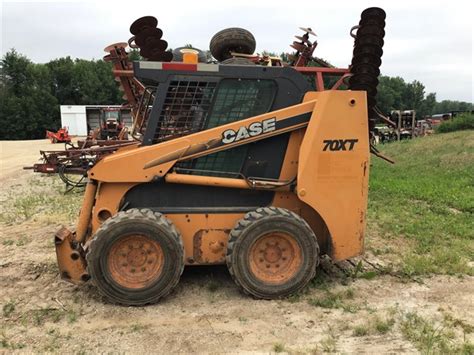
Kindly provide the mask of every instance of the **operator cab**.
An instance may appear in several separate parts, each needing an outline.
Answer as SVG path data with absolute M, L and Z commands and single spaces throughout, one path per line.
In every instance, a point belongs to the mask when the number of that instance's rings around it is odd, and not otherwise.
M 146 120 L 138 129 L 144 146 L 154 144 L 240 120 L 301 103 L 305 93 L 311 89 L 307 79 L 293 68 L 232 65 L 143 62 L 134 62 L 134 74 L 141 82 L 145 83 L 154 96 L 153 104 Z M 289 137 L 289 133 L 180 163 L 178 167 L 196 175 L 201 171 L 212 171 L 228 177 L 235 177 L 239 175 L 275 179 L 279 176 Z M 265 127 L 251 127 L 238 132 L 228 132 L 224 139 L 238 139 L 239 135 L 256 134 Z

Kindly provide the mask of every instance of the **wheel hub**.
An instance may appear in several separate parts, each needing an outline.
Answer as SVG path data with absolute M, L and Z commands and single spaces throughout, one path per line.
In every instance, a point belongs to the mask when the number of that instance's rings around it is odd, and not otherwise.
M 269 283 L 278 284 L 283 283 L 287 281 L 296 274 L 302 263 L 302 256 L 301 249 L 297 242 L 291 235 L 280 232 L 273 232 L 264 235 L 259 238 L 250 249 L 250 268 L 253 274 L 261 280 Z
M 281 249 L 278 245 L 279 244 L 273 244 L 275 245 L 271 245 L 265 249 L 264 254 L 264 259 L 269 263 L 275 263 L 281 259 L 283 253 Z
M 131 235 L 120 239 L 112 247 L 108 255 L 108 265 L 110 273 L 114 281 L 124 287 L 136 289 L 145 287 L 160 277 L 164 263 L 163 251 L 160 245 L 156 242 L 143 235 Z

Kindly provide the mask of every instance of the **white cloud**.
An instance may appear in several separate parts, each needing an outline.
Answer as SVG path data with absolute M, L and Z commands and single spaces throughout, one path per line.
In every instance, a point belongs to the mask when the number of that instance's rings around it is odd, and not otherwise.
M 369 0 L 349 1 L 261 2 L 248 0 L 230 1 L 154 1 L 40 2 L 36 1 L 24 2 L 2 1 L 2 54 L 13 47 L 36 62 L 46 62 L 54 58 L 65 56 L 84 58 L 100 58 L 103 54 L 103 48 L 110 43 L 125 41 L 129 38 L 129 24 L 142 15 L 155 15 L 170 46 L 175 47 L 190 43 L 199 48 L 206 49 L 213 34 L 223 28 L 233 26 L 244 27 L 253 32 L 257 40 L 257 51 L 266 50 L 278 52 L 288 51 L 299 26 L 310 26 L 317 32 L 319 44 L 315 54 L 339 66 L 347 66 L 351 60 L 353 40 L 349 35 L 349 29 L 358 22 L 362 10 L 370 6 L 381 6 L 387 11 L 387 21 L 382 72 L 387 75 L 400 76 L 409 81 L 417 79 L 426 84 L 426 92 L 437 92 L 438 99 L 473 100 L 472 68 L 473 64 L 472 39 L 473 31 L 471 17 L 474 9 L 470 1 L 451 0 L 448 4 L 444 1 L 373 1 Z

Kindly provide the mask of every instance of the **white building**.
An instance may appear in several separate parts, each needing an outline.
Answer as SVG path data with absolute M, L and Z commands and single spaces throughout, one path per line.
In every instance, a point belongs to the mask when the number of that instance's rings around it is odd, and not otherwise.
M 70 135 L 75 136 L 87 136 L 89 131 L 94 129 L 100 126 L 100 114 L 102 108 L 120 108 L 120 105 L 60 105 L 61 121 L 61 127 L 67 127 Z M 121 111 L 121 115 L 125 125 L 131 129 L 133 123 L 131 118 L 130 109 L 122 108 Z

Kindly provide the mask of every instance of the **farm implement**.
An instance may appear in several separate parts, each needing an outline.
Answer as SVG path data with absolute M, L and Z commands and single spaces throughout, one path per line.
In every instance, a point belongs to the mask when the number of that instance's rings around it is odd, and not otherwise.
M 66 127 L 62 127 L 64 128 L 61 128 L 56 132 L 46 130 L 46 138 L 48 138 L 53 144 L 56 143 L 69 143 L 71 142 L 71 138 L 69 135 L 68 130 Z

